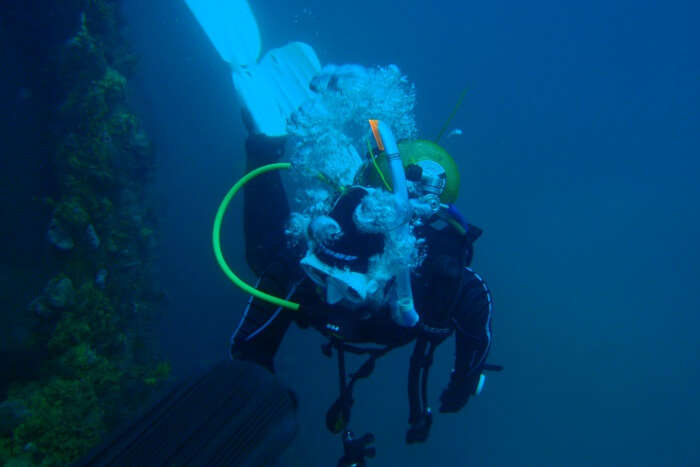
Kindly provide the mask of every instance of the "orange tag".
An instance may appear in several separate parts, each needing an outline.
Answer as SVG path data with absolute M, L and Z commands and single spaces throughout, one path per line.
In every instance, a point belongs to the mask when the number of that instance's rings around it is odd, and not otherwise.
M 385 150 L 381 137 L 378 127 L 378 120 L 369 120 L 369 123 L 376 142 L 378 147 L 380 151 L 384 151 Z

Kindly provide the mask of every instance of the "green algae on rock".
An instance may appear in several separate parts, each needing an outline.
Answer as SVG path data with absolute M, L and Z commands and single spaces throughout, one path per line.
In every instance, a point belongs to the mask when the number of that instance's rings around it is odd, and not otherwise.
M 170 365 L 159 357 L 154 343 L 147 340 L 162 296 L 149 269 L 158 233 L 156 219 L 146 191 L 154 165 L 151 145 L 138 117 L 130 111 L 126 96 L 128 77 L 134 58 L 120 34 L 117 0 L 76 0 L 52 6 L 64 17 L 80 18 L 69 37 L 45 46 L 46 61 L 40 65 L 56 92 L 50 125 L 53 133 L 45 137 L 54 144 L 49 169 L 52 191 L 43 196 L 46 219 L 47 264 L 43 266 L 46 285 L 29 304 L 25 312 L 34 326 L 28 339 L 40 360 L 33 380 L 16 380 L 1 397 L 0 408 L 14 415 L 0 429 L 0 465 L 66 465 L 79 457 L 138 409 L 170 374 Z

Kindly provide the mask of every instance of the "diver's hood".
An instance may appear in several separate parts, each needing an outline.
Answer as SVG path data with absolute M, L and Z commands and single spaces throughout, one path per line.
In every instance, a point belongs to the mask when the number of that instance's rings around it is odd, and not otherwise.
M 368 232 L 360 230 L 354 219 L 354 215 L 357 208 L 368 193 L 367 189 L 360 187 L 354 187 L 340 197 L 326 218 L 328 223 L 313 221 L 309 233 L 314 245 L 314 254 L 322 261 L 328 265 L 361 273 L 367 273 L 369 265 L 369 258 L 382 252 L 385 247 L 385 235 L 381 233 Z M 334 229 L 328 224 L 333 224 L 337 230 L 334 234 L 327 232 Z

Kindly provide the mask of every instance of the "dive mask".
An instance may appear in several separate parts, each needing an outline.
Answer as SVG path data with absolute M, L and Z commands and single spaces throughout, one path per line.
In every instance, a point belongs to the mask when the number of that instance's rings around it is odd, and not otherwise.
M 321 261 L 312 253 L 308 253 L 299 263 L 312 281 L 325 290 L 326 294 L 326 302 L 329 304 L 335 304 L 344 299 L 350 303 L 357 305 L 363 303 L 367 299 L 368 289 L 368 282 L 364 274 L 341 269 L 327 265 Z

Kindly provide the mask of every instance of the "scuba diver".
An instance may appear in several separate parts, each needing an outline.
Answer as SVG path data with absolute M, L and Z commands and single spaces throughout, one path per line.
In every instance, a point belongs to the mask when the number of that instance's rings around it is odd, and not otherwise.
M 322 66 L 310 45 L 296 42 L 268 52 L 260 61 L 260 31 L 246 0 L 185 0 L 222 59 L 229 64 L 249 135 L 245 144 L 247 174 L 228 191 L 215 215 L 212 239 L 216 261 L 229 279 L 251 296 L 230 342 L 230 359 L 184 381 L 129 426 L 89 454 L 79 465 L 273 465 L 297 433 L 297 397 L 274 378 L 274 358 L 291 323 L 320 332 L 329 340 L 321 349 L 329 357 L 335 353 L 338 365 L 339 396 L 326 413 L 326 426 L 332 433 L 341 434 L 344 451 L 337 465 L 361 467 L 375 454 L 373 434 L 356 436 L 350 428 L 354 385 L 372 373 L 376 360 L 394 349 L 414 343 L 408 375 L 408 425 L 406 443 L 426 442 L 434 417 L 428 401 L 428 376 L 436 346 L 455 334 L 456 354 L 448 385 L 440 395 L 439 412 L 456 413 L 484 388 L 484 372 L 503 368 L 485 363 L 492 344 L 492 296 L 483 278 L 470 268 L 475 242 L 483 231 L 465 220 L 454 206 L 459 191 L 459 172 L 453 159 L 438 143 L 455 111 L 434 141 L 418 139 L 414 116 L 415 92 L 395 66 L 369 69 L 356 65 Z M 246 262 L 258 278 L 254 286 L 241 280 L 227 264 L 221 248 L 221 223 L 232 198 L 243 191 Z M 352 374 L 346 371 L 345 353 L 365 355 L 366 361 Z M 294 178 L 283 183 L 281 171 L 289 172 Z
M 473 243 L 481 234 L 481 229 L 464 221 L 451 203 L 457 196 L 458 174 L 453 160 L 439 145 L 426 140 L 413 140 L 397 144 L 407 184 L 411 185 L 411 197 L 421 200 L 431 212 L 413 227 L 414 235 L 423 241 L 421 265 L 410 272 L 411 310 L 401 311 L 398 275 L 377 285 L 371 273 L 373 265 L 394 243 L 389 232 L 367 228 L 362 219 L 373 193 L 380 189 L 371 182 L 379 172 L 370 162 L 361 170 L 356 184 L 338 191 L 329 213 L 311 220 L 305 228 L 303 245 L 289 246 L 288 221 L 292 215 L 279 172 L 272 172 L 247 182 L 244 187 L 244 229 L 247 262 L 258 278 L 256 289 L 302 304 L 295 312 L 252 295 L 231 340 L 232 358 L 255 362 L 274 373 L 274 357 L 290 324 L 314 328 L 330 340 L 323 350 L 326 354 L 337 353 L 341 393 L 326 415 L 327 428 L 335 433 L 343 433 L 345 454 L 338 465 L 363 465 L 365 457 L 374 455 L 371 433 L 357 439 L 348 428 L 354 383 L 372 372 L 375 360 L 395 348 L 415 341 L 408 377 L 409 413 L 408 443 L 426 441 L 432 421 L 432 413 L 427 401 L 427 377 L 435 348 L 452 334 L 456 334 L 456 356 L 449 383 L 440 396 L 440 412 L 457 412 L 483 387 L 485 370 L 498 368 L 485 363 L 491 344 L 492 297 L 484 279 L 469 267 L 473 256 Z M 285 137 L 272 138 L 253 132 L 246 141 L 247 170 L 278 163 L 285 150 Z M 367 355 L 368 359 L 358 371 L 348 377 L 343 356 L 347 352 Z M 359 344 L 375 344 L 367 349 Z M 383 160 L 386 150 L 376 159 Z
M 251 296 L 231 339 L 230 352 L 233 361 L 251 361 L 274 373 L 274 358 L 292 321 L 302 328 L 313 328 L 329 339 L 322 351 L 327 355 L 337 354 L 340 394 L 327 412 L 326 425 L 333 433 L 342 434 L 344 454 L 338 465 L 359 466 L 374 454 L 372 434 L 356 437 L 349 428 L 354 384 L 372 373 L 377 359 L 396 348 L 415 342 L 408 375 L 409 415 L 407 443 L 425 442 L 434 417 L 428 402 L 427 379 L 436 346 L 452 335 L 456 335 L 456 355 L 449 383 L 440 396 L 440 413 L 457 412 L 484 387 L 484 371 L 502 368 L 485 363 L 491 346 L 492 297 L 484 279 L 470 268 L 475 241 L 483 231 L 465 221 L 454 205 L 459 190 L 459 172 L 453 158 L 437 143 L 455 112 L 450 117 L 434 142 L 418 138 L 413 111 L 416 93 L 394 65 L 373 70 L 357 65 L 322 65 L 311 46 L 297 41 L 267 52 L 261 59 L 260 31 L 247 1 L 185 0 L 221 58 L 229 64 L 249 136 L 245 144 L 247 174 L 228 191 L 216 214 L 213 232 L 215 258 L 227 277 Z M 221 249 L 221 224 L 230 201 L 239 191 L 243 191 L 246 261 L 259 280 L 253 285 L 245 283 L 227 264 Z M 365 363 L 351 375 L 346 371 L 345 353 L 367 355 Z M 284 184 L 280 171 L 292 172 L 293 181 Z

